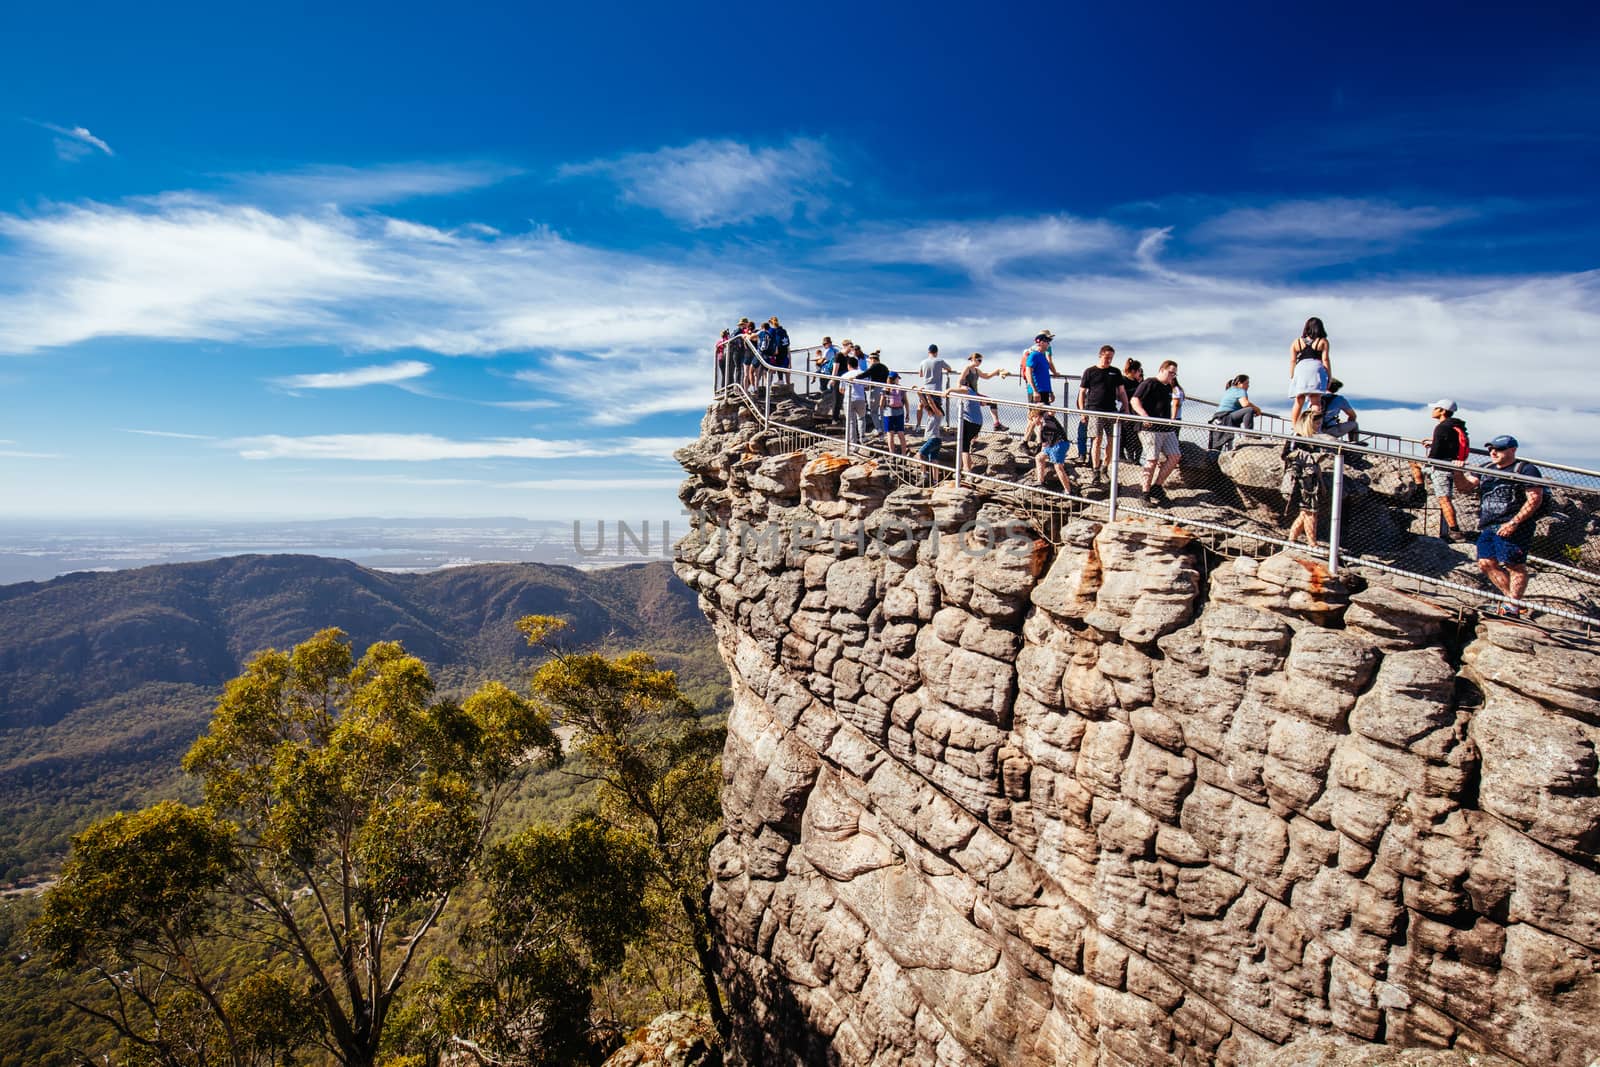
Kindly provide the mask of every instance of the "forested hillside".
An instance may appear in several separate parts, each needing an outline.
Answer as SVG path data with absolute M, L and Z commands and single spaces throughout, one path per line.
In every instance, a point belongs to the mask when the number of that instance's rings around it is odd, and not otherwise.
M 69 835 L 94 817 L 179 793 L 177 762 L 190 742 L 203 730 L 219 689 L 255 650 L 290 647 L 325 626 L 344 629 L 358 649 L 376 640 L 398 640 L 433 667 L 445 693 L 493 676 L 515 684 L 537 658 L 514 625 L 529 613 L 568 618 L 573 644 L 643 649 L 681 674 L 686 692 L 704 709 L 719 703 L 725 679 L 693 596 L 662 562 L 593 571 L 537 564 L 492 564 L 415 575 L 375 572 L 346 561 L 307 556 L 257 555 L 105 573 L 74 574 L 50 581 L 0 587 L 0 886 L 48 876 L 64 853 Z

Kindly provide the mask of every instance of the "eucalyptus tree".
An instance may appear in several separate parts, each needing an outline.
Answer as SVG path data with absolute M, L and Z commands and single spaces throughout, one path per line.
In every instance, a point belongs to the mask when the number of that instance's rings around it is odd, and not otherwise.
M 341 631 L 329 628 L 287 652 L 263 651 L 226 687 L 206 733 L 183 760 L 203 788 L 198 806 L 169 802 L 101 821 L 79 835 L 37 927 L 42 942 L 61 966 L 85 971 L 96 983 L 92 995 L 74 1001 L 120 1034 L 128 1062 L 180 1067 L 220 1064 L 236 1067 L 294 1063 L 298 1050 L 318 1046 L 345 1067 L 370 1067 L 378 1060 L 391 1014 L 454 896 L 475 876 L 505 800 L 530 765 L 560 761 L 560 745 L 541 706 L 498 683 L 488 683 L 461 702 L 438 699 L 428 669 L 394 642 L 374 643 L 358 661 Z

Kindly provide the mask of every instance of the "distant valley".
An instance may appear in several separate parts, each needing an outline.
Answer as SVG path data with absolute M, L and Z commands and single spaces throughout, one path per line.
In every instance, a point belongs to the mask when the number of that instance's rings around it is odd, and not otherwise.
M 492 676 L 518 684 L 535 658 L 513 624 L 531 612 L 568 617 L 570 644 L 644 649 L 680 673 L 689 694 L 709 711 L 725 701 L 726 678 L 693 595 L 663 561 L 592 570 L 535 563 L 482 564 L 418 573 L 386 573 L 343 560 L 301 555 L 246 555 L 0 586 L 0 887 L 43 878 L 58 864 L 70 835 L 91 818 L 182 791 L 178 759 L 205 725 L 219 689 L 253 652 L 269 647 L 287 648 L 324 626 L 340 626 L 360 649 L 376 640 L 398 640 L 427 663 L 445 693 Z

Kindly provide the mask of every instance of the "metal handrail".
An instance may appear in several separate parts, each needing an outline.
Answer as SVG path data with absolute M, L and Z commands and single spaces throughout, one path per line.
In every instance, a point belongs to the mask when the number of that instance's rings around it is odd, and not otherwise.
M 727 340 L 744 342 L 765 374 L 760 400 L 743 383 L 729 383 L 718 390 L 718 396 L 732 391 L 763 424 L 806 434 L 819 440 L 842 442 L 846 455 L 858 452 L 902 462 L 915 468 L 954 474 L 959 486 L 963 478 L 1049 499 L 1071 501 L 1086 508 L 1105 509 L 1113 521 L 1120 511 L 1160 519 L 1231 536 L 1241 536 L 1327 561 L 1331 573 L 1337 573 L 1341 563 L 1370 568 L 1465 593 L 1487 601 L 1508 603 L 1590 626 L 1600 625 L 1599 617 L 1485 591 L 1440 576 L 1417 573 L 1375 559 L 1340 552 L 1338 516 L 1344 489 L 1341 473 L 1347 456 L 1364 456 L 1380 460 L 1401 460 L 1454 471 L 1464 471 L 1463 465 L 1410 456 L 1329 437 L 1305 437 L 1259 428 L 1210 427 L 1214 431 L 1239 437 L 1312 448 L 1333 455 L 1336 475 L 1333 481 L 1333 520 L 1326 555 L 1255 529 L 1198 520 L 1147 506 L 1118 503 L 1115 478 L 1109 501 L 961 470 L 961 421 L 957 419 L 957 452 L 954 468 L 929 462 L 907 451 L 906 455 L 851 439 L 848 416 L 843 439 L 817 429 L 791 426 L 775 419 L 772 412 L 772 378 L 777 373 L 835 384 L 841 389 L 856 382 L 858 375 L 823 374 L 801 366 L 777 367 L 762 359 L 742 334 Z M 977 402 L 985 406 L 1001 403 L 1043 414 L 1061 414 L 1059 407 L 1004 400 L 959 389 L 933 390 L 917 385 L 899 384 L 906 393 Z M 1095 416 L 1113 420 L 1118 445 L 1123 427 L 1128 423 L 1153 424 L 1175 431 L 1205 425 L 1182 420 L 1147 418 L 1136 414 L 1092 412 Z M 1568 491 L 1586 488 L 1544 478 L 1496 470 L 1494 477 Z M 1600 586 L 1600 574 L 1530 555 L 1529 560 Z M 821 345 L 791 350 L 791 355 L 820 351 Z M 888 386 L 871 381 L 863 387 L 880 391 Z
M 1600 471 L 1529 456 L 1518 457 L 1536 467 L 1592 478 L 1600 488 Z M 801 374 L 837 382 L 850 380 L 840 375 L 823 375 L 814 371 L 804 371 L 796 367 L 777 368 L 761 360 L 747 336 L 736 334 L 727 339 L 728 343 L 744 342 L 764 368 L 783 374 Z M 1399 448 L 1385 449 L 1346 442 L 1346 448 L 1359 448 L 1369 454 L 1391 458 L 1399 458 L 1424 464 L 1443 465 L 1449 461 L 1432 461 L 1411 451 Z M 1357 432 L 1360 438 L 1400 443 L 1410 446 L 1425 446 L 1426 440 L 1362 428 Z M 1254 436 L 1270 435 L 1281 439 L 1298 438 L 1289 430 L 1267 430 L 1258 425 L 1247 432 Z M 1216 408 L 1218 402 L 1186 392 L 1184 403 Z M 937 392 L 913 385 L 903 384 L 899 387 L 927 395 L 948 396 L 951 391 Z M 1262 409 L 1260 417 L 1286 424 L 1290 421 L 1285 416 Z M 817 345 L 800 348 L 791 347 L 791 361 L 797 353 L 822 352 L 824 346 Z M 1043 406 L 1050 411 L 1085 411 L 1072 404 Z M 1184 427 L 1207 426 L 1207 421 L 1173 420 L 1173 424 Z M 1082 375 L 1058 372 L 1053 378 L 1069 382 L 1079 381 Z M 978 395 L 995 402 L 1028 406 L 1022 401 L 1003 400 L 983 394 Z M 1574 488 L 1573 483 L 1550 480 L 1546 484 L 1565 489 Z M 1471 455 L 1487 456 L 1486 449 L 1472 448 Z M 1087 411 L 1094 416 L 1112 416 L 1120 413 Z M 1005 374 L 1015 377 L 1008 369 Z M 1225 428 L 1218 432 L 1231 432 Z M 872 388 L 883 388 L 876 384 Z

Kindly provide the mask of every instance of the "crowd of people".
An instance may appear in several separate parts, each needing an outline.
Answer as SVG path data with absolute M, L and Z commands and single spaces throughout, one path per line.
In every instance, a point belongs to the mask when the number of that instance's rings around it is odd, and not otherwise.
M 1074 490 L 1067 463 L 1073 442 L 1067 426 L 1076 412 L 1081 491 L 1105 487 L 1114 476 L 1116 424 L 1123 421 L 1122 459 L 1141 466 L 1136 495 L 1159 507 L 1169 503 L 1165 487 L 1183 456 L 1177 430 L 1185 398 L 1175 360 L 1163 360 L 1149 378 L 1136 358 L 1117 366 L 1115 348 L 1105 344 L 1078 377 L 1076 397 L 1058 397 L 1053 331 L 1046 329 L 1022 352 L 1016 371 L 1030 406 L 1020 436 L 1035 453 L 1034 477 L 1047 487 L 1053 475 L 1063 491 Z M 994 432 L 1012 432 L 1002 420 L 997 401 L 980 391 L 982 381 L 1014 375 L 1008 367 L 986 367 L 983 353 L 971 352 L 958 371 L 932 343 L 917 367 L 902 374 L 889 368 L 880 350 L 865 351 L 852 340 L 824 337 L 811 362 L 822 381 L 818 413 L 841 426 L 848 439 L 908 456 L 908 433 L 922 438 L 915 454 L 929 463 L 940 463 L 946 438 L 955 436 L 956 462 L 971 471 L 973 445 L 984 435 L 986 409 Z M 1476 487 L 1481 504 L 1477 551 L 1482 573 L 1506 596 L 1518 601 L 1527 585 L 1526 553 L 1545 494 L 1540 487 L 1501 474 L 1540 478 L 1539 468 L 1516 458 L 1517 440 L 1505 434 L 1487 443 L 1488 461 L 1469 469 L 1470 444 L 1454 400 L 1442 399 L 1429 409 L 1436 426 L 1426 443 L 1430 465 L 1411 464 L 1416 491 L 1433 496 L 1441 516 L 1440 536 L 1449 543 L 1464 540 L 1453 498 L 1457 488 Z M 1321 318 L 1311 317 L 1291 345 L 1289 387 L 1291 436 L 1282 447 L 1286 537 L 1315 547 L 1326 482 L 1329 440 L 1359 441 L 1359 418 L 1332 375 L 1329 337 Z M 747 318 L 723 332 L 715 350 L 719 383 L 758 387 L 769 373 L 777 382 L 792 383 L 791 340 L 775 315 L 759 326 Z M 1242 373 L 1225 382 L 1207 444 L 1214 453 L 1236 446 L 1266 412 L 1250 398 L 1250 375 Z

